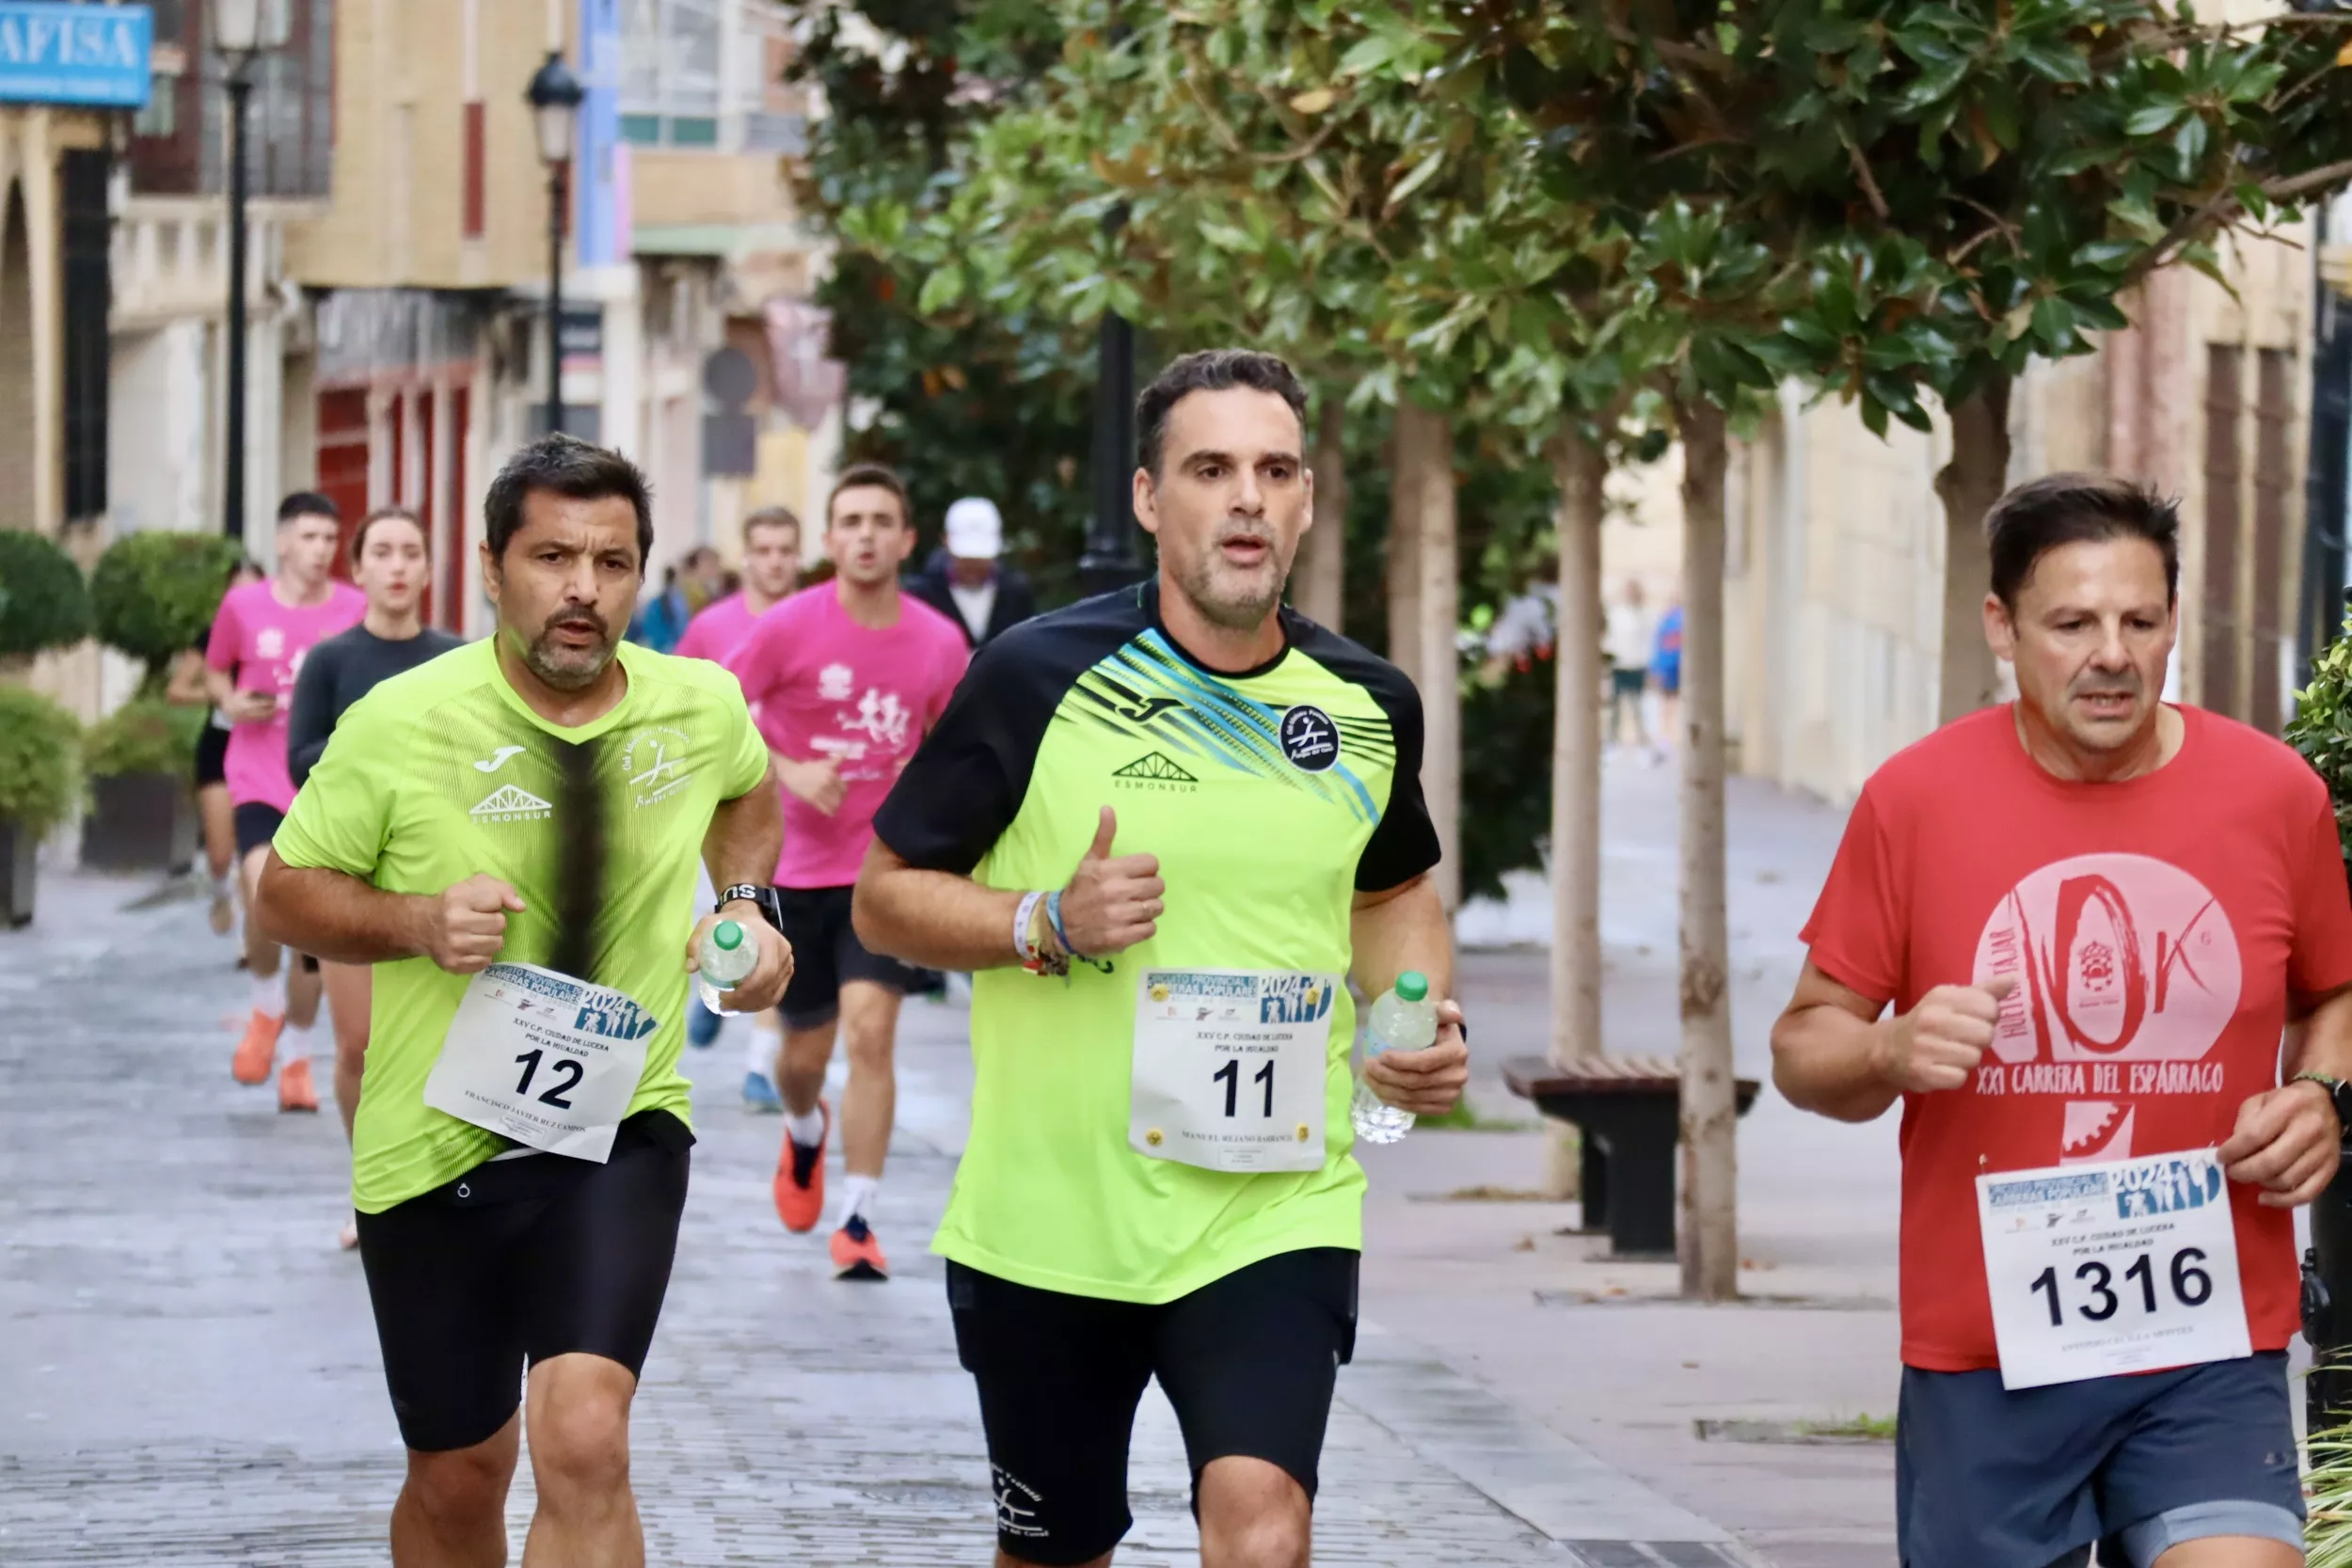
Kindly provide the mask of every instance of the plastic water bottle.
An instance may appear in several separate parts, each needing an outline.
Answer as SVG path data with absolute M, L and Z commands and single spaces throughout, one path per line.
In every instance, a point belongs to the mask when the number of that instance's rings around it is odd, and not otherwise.
M 1420 1050 L 1434 1044 L 1437 1032 L 1437 1003 L 1429 997 L 1428 980 L 1420 972 L 1401 974 L 1394 987 L 1373 1002 L 1367 1017 L 1363 1054 L 1366 1065 L 1386 1050 Z M 1414 1124 L 1415 1115 L 1388 1104 L 1364 1084 L 1359 1073 L 1352 1101 L 1351 1118 L 1356 1136 L 1373 1144 L 1391 1144 L 1401 1140 Z
M 720 1013 L 722 993 L 733 989 L 751 974 L 757 962 L 758 949 L 740 924 L 733 920 L 721 920 L 709 929 L 699 947 L 697 981 L 701 1000 L 713 1014 Z

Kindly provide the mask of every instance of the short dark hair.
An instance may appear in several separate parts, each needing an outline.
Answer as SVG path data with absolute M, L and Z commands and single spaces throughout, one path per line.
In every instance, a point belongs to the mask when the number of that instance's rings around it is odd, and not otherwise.
M 402 506 L 390 505 L 374 509 L 365 515 L 355 531 L 349 546 L 349 559 L 355 566 L 363 553 L 369 533 L 376 524 L 389 520 L 405 521 L 417 528 L 428 555 L 431 551 L 431 539 L 421 521 L 412 510 Z
M 2179 572 L 2179 505 L 2148 485 L 2114 475 L 2062 471 L 2014 487 L 1999 499 L 1986 515 L 1984 525 L 1990 554 L 1992 593 L 2010 610 L 2041 557 L 2053 550 L 2074 543 L 2137 538 L 2155 546 L 2162 554 L 2169 603 L 2177 601 Z
M 280 528 L 302 516 L 309 515 L 324 516 L 340 524 L 342 518 L 340 509 L 332 499 L 322 494 L 311 491 L 299 491 L 287 495 L 277 509 L 277 523 Z
M 853 487 L 880 487 L 893 494 L 898 502 L 901 524 L 912 525 L 912 510 L 907 488 L 898 474 L 884 464 L 860 461 L 841 472 L 829 493 L 826 504 L 826 525 L 831 527 L 834 503 L 841 493 Z
M 505 548 L 524 524 L 523 504 L 529 493 L 541 490 L 577 499 L 625 499 L 630 503 L 635 515 L 642 579 L 654 538 L 649 485 L 644 473 L 624 455 L 559 432 L 541 436 L 515 452 L 490 484 L 485 503 L 485 538 L 493 559 L 502 561 Z
M 753 533 L 759 529 L 771 527 L 789 527 L 793 531 L 797 542 L 803 532 L 801 520 L 788 507 L 778 505 L 756 509 L 744 518 L 741 527 L 742 539 L 747 546 Z
M 1160 476 L 1168 420 L 1174 406 L 1191 393 L 1244 388 L 1280 395 L 1298 420 L 1304 436 L 1308 393 L 1295 371 L 1280 357 L 1257 351 L 1230 348 L 1191 352 L 1168 363 L 1138 395 L 1136 410 L 1139 464 L 1156 482 Z

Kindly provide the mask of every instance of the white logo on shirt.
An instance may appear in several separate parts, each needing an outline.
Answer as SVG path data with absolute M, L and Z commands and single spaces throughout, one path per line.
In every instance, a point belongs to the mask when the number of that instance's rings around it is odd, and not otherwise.
M 910 714 L 896 693 L 887 693 L 869 688 L 861 699 L 854 716 L 845 713 L 839 716 L 840 725 L 845 731 L 864 735 L 875 744 L 894 749 L 903 745 L 909 726 Z
M 256 631 L 255 649 L 256 657 L 262 659 L 276 659 L 282 657 L 284 649 L 284 634 L 281 628 L 275 626 L 264 626 Z
M 835 663 L 826 666 L 819 672 L 818 685 L 818 697 L 822 700 L 832 702 L 849 701 L 854 689 L 854 673 L 848 665 Z
M 550 816 L 552 809 L 548 802 L 516 786 L 507 785 L 500 788 L 470 809 L 469 815 L 482 822 L 498 822 L 540 819 Z
M 649 806 L 692 782 L 689 738 L 681 730 L 666 727 L 656 727 L 639 731 L 629 740 L 622 757 L 626 782 L 637 792 L 633 800 L 637 807 Z
M 475 761 L 472 765 L 476 770 L 487 774 L 498 772 L 509 759 L 523 752 L 527 749 L 521 746 L 509 745 L 499 747 L 490 758 Z

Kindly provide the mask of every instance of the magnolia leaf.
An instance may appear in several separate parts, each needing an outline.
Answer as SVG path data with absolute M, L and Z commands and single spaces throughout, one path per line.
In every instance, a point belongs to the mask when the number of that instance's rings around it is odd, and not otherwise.
M 961 300 L 965 291 L 964 280 L 960 267 L 950 265 L 934 269 L 925 280 L 919 292 L 916 303 L 917 312 L 929 316 L 946 310 Z
M 1445 150 L 1439 148 L 1429 152 L 1390 193 L 1384 204 L 1384 213 L 1392 213 L 1415 192 L 1433 179 L 1442 166 Z
M 1318 115 L 1329 109 L 1337 100 L 1337 92 L 1332 88 L 1326 87 L 1300 92 L 1289 100 L 1289 106 L 1298 114 L 1310 116 Z

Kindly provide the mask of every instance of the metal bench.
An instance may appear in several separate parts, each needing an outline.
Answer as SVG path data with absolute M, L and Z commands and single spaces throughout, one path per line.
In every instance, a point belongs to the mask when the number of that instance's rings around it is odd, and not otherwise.
M 1518 1057 L 1503 1063 L 1503 1080 L 1514 1093 L 1534 1102 L 1544 1115 L 1575 1124 L 1581 1134 L 1581 1194 L 1585 1231 L 1611 1235 L 1613 1256 L 1623 1258 L 1671 1258 L 1676 1255 L 1677 1164 L 1679 1120 L 1679 1069 L 1672 1060 L 1640 1057 L 1590 1057 L 1564 1064 L 1543 1057 Z M 1735 1081 L 1736 1110 L 1744 1115 L 1760 1091 L 1757 1080 Z

